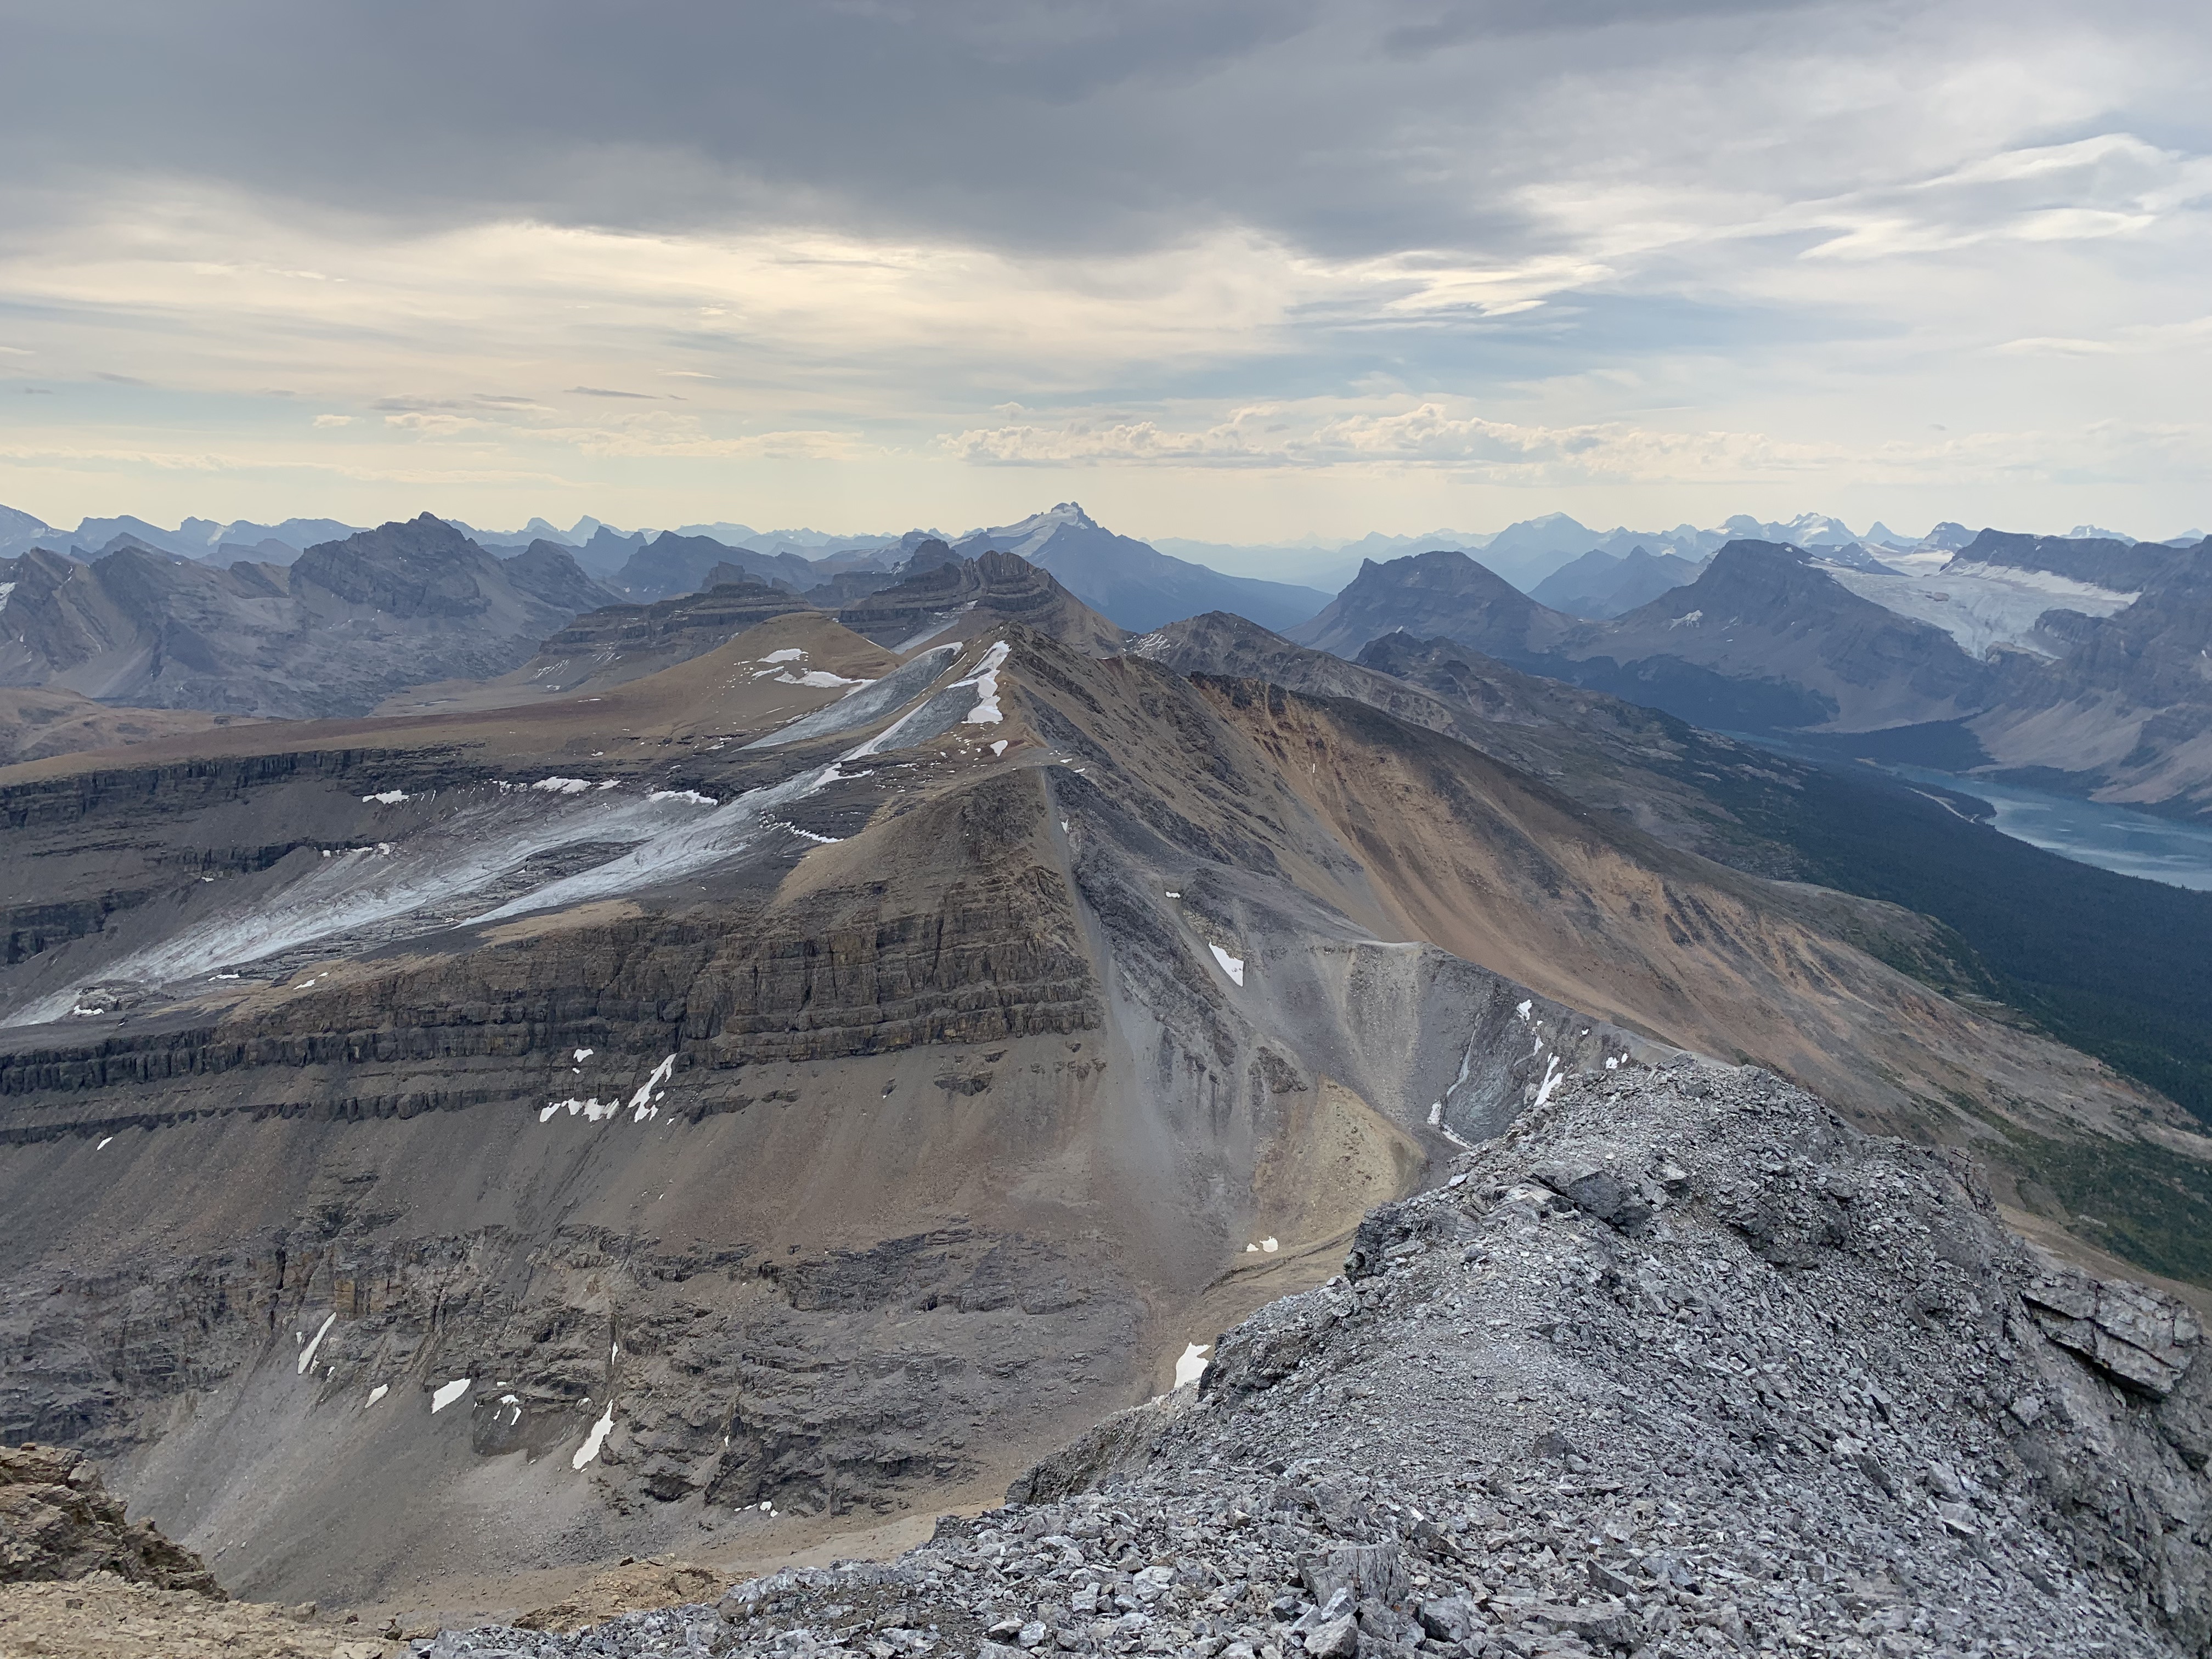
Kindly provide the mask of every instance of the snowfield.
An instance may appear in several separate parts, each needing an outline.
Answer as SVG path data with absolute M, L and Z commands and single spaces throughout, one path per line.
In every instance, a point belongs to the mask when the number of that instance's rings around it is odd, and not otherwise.
M 1917 555 L 1888 559 L 1908 574 L 1891 576 L 1823 564 L 1824 571 L 1849 591 L 1898 614 L 1945 629 L 1968 654 L 1979 659 L 1995 646 L 2007 646 L 2051 654 L 2031 637 L 2037 620 L 2046 611 L 2063 607 L 2101 618 L 2131 605 L 2140 595 L 2116 592 L 2051 574 L 1999 566 L 1950 564 L 1948 555 Z

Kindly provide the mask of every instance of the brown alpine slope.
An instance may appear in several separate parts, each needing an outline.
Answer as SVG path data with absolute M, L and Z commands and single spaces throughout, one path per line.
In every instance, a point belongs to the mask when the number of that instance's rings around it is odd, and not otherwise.
M 140 742 L 155 738 L 205 731 L 234 723 L 236 717 L 206 714 L 196 710 L 113 707 L 66 690 L 0 689 L 0 765 Z
M 376 712 L 386 715 L 503 707 L 572 692 L 599 691 L 650 675 L 715 649 L 772 617 L 808 611 L 807 604 L 787 591 L 743 578 L 653 604 L 605 606 L 578 617 L 541 645 L 536 656 L 511 672 L 489 681 L 447 681 L 412 687 L 386 701 Z
M 1450 640 L 1393 632 L 1370 641 L 1355 663 L 1321 649 L 1300 647 L 1239 617 L 1218 612 L 1174 623 L 1136 642 L 1132 652 L 1184 672 L 1265 680 L 1308 695 L 1352 698 L 1412 725 L 1444 734 L 1561 790 L 1582 803 L 1616 815 L 1666 842 L 1762 875 L 1796 876 L 1799 861 L 1790 849 L 1754 834 L 1715 799 L 1709 786 L 1717 780 L 1771 781 L 1792 769 L 1771 754 L 1607 694 L 1523 672 Z
M 1347 699 L 1309 697 L 1250 679 L 1177 681 L 1132 657 L 1100 664 L 1060 691 L 1042 673 L 1032 683 L 1065 724 L 1048 728 L 1089 762 L 1079 789 L 1096 786 L 1098 811 L 1158 822 L 1164 808 L 1206 828 L 1199 845 L 1222 865 L 1283 877 L 1373 939 L 1425 940 L 1573 1006 L 1675 1044 L 1770 1065 L 1803 1079 L 1871 1124 L 1969 1141 L 1988 1132 L 1957 1100 L 2033 1123 L 2066 1119 L 2118 1129 L 2145 1121 L 2181 1123 L 2173 1109 L 2114 1082 L 2094 1060 L 1978 1016 L 1877 962 L 1838 936 L 1890 928 L 1910 938 L 1916 918 L 1862 900 L 1759 878 L 1676 850 L 1467 746 Z M 1136 736 L 1170 711 L 1177 740 L 1166 746 Z M 1162 866 L 1188 907 L 1206 883 Z
M 1468 1097 L 1496 1116 L 1540 1074 L 1514 1009 L 1527 994 L 1434 951 L 1335 946 L 1338 1012 L 1320 1016 L 1324 1073 L 1294 1023 L 1265 1000 L 1241 1006 L 1194 920 L 1155 894 L 1121 894 L 1102 916 L 1071 867 L 1082 829 L 1017 686 L 1101 672 L 1057 643 L 1030 636 L 928 649 L 829 710 L 896 696 L 845 731 L 754 749 L 787 708 L 715 744 L 640 736 L 656 680 L 517 710 L 379 723 L 380 732 L 261 728 L 262 752 L 165 757 L 19 769 L 3 793 L 14 848 L 84 920 L 0 975 L 16 1020 L 0 1060 L 0 1189 L 17 1253 L 0 1285 L 0 1328 L 24 1361 L 0 1375 L 0 1428 L 99 1455 L 143 1510 L 198 1547 L 240 1594 L 340 1601 L 405 1595 L 427 1581 L 707 1541 L 766 1548 L 781 1528 L 890 1512 L 988 1476 L 1168 1381 L 1184 1345 L 1273 1294 L 1327 1276 L 1359 1212 L 1406 1187 L 1443 1140 L 1425 1110 L 1478 1033 Z M 1594 1064 L 1634 1044 L 1601 1026 L 1563 1045 Z M 1352 1021 L 1342 997 L 1385 995 L 1390 1022 Z M 1207 719 L 1191 687 L 1151 669 L 1187 716 Z M 1540 998 L 1528 1018 L 1583 1027 Z M 851 751 L 896 720 L 878 753 Z
M 1559 1085 L 1680 1043 L 1785 1064 L 1865 1117 L 1958 1139 L 1972 1127 L 1944 1094 L 2073 1133 L 2165 1119 L 2069 1051 L 1992 1028 L 1819 932 L 1788 893 L 1595 817 L 1515 769 L 1374 709 L 1085 651 L 989 616 L 983 601 L 896 662 L 817 612 L 775 618 L 726 648 L 622 687 L 474 714 L 233 731 L 0 772 L 8 846 L 57 920 L 0 970 L 0 1191 L 12 1249 L 0 1274 L 0 1436 L 76 1445 L 241 1595 L 343 1603 L 431 1595 L 440 1582 L 705 1545 L 749 1553 L 971 1490 L 1172 1379 L 1178 1358 L 1257 1304 L 1333 1273 L 1357 1217 Z M 983 571 L 994 586 L 1056 599 L 1015 570 Z

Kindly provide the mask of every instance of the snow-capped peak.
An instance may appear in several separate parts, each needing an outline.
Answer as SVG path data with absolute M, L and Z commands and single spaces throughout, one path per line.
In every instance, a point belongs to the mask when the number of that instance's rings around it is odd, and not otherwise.
M 987 537 L 994 547 L 1027 557 L 1062 527 L 1095 530 L 1099 527 L 1077 502 L 1066 501 L 1007 526 L 988 527 L 963 538 L 964 543 L 978 536 Z

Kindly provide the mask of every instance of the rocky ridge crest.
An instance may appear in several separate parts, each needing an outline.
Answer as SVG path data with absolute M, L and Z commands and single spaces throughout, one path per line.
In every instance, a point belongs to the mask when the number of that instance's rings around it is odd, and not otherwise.
M 735 1587 L 717 1603 L 629 1616 L 583 1632 L 447 1632 L 419 1655 L 846 1654 L 1192 1653 L 1212 1659 L 1763 1652 L 1865 1656 L 2204 1653 L 2212 1637 L 2212 1506 L 2203 1415 L 2212 1383 L 2195 1314 L 2152 1289 L 2098 1280 L 2042 1257 L 2002 1228 L 1961 1158 L 1856 1133 L 1816 1100 L 1763 1073 L 1691 1060 L 1569 1080 L 1504 1136 L 1461 1158 L 1449 1183 L 1370 1213 L 1340 1279 L 1271 1305 L 1222 1340 L 1200 1383 L 1114 1419 L 1017 1483 L 1009 1504 L 970 1521 L 945 1517 L 933 1540 L 896 1563 L 788 1571 Z

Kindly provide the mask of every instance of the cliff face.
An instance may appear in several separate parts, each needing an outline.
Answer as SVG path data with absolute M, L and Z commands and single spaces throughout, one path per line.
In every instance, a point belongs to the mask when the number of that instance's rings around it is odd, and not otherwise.
M 1399 630 L 1423 638 L 1442 635 L 1511 662 L 1541 653 L 1576 629 L 1575 621 L 1538 604 L 1463 552 L 1439 550 L 1379 563 L 1366 560 L 1354 579 L 1319 616 L 1285 630 L 1285 637 L 1352 659 L 1370 641 Z
M 1092 654 L 1109 654 L 1122 647 L 1124 631 L 1083 603 L 1045 571 L 1015 555 L 986 549 L 971 560 L 953 556 L 942 544 L 930 543 L 915 555 L 902 581 L 868 594 L 836 612 L 842 624 L 887 647 L 911 640 L 955 636 L 968 628 L 995 622 L 1013 622 Z
M 1990 673 L 1942 629 L 1894 613 L 1844 588 L 1796 549 L 1765 543 L 1732 542 L 1717 552 L 1698 579 L 1605 624 L 1573 643 L 1568 678 L 1638 701 L 1650 702 L 1700 724 L 1737 728 L 1812 726 L 1854 731 L 1957 718 L 1979 712 L 1990 700 Z

